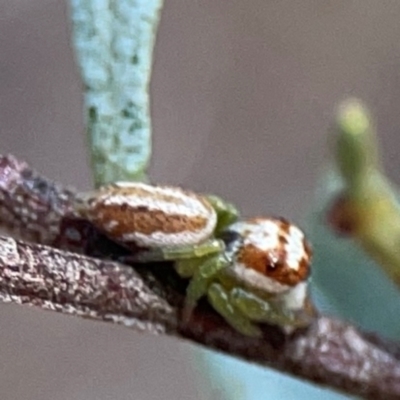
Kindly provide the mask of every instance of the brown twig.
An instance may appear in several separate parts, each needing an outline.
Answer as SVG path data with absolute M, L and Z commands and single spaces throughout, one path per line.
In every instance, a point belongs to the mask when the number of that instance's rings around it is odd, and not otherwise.
M 145 271 L 140 271 L 116 262 L 93 258 L 38 244 L 29 244 L 6 237 L 0 237 L 0 300 L 39 306 L 46 309 L 124 324 L 137 330 L 160 334 L 164 333 L 193 340 L 204 345 L 323 384 L 357 395 L 377 399 L 400 399 L 400 345 L 360 331 L 347 323 L 322 316 L 317 317 L 310 328 L 290 336 L 284 334 L 274 327 L 265 326 L 263 339 L 252 339 L 244 337 L 227 326 L 222 319 L 205 304 L 200 306 L 187 326 L 183 326 L 180 320 L 180 307 L 184 295 L 179 289 Z M 86 228 L 78 232 L 67 231 L 63 223 L 72 213 L 73 192 L 62 188 L 34 173 L 26 164 L 10 156 L 0 158 L 0 216 L 3 223 L 30 240 L 34 239 L 43 243 L 57 243 L 60 248 L 72 244 L 79 250 L 79 244 L 87 243 L 81 235 L 84 231 L 90 236 Z
M 61 220 L 66 214 L 72 210 L 72 206 L 75 196 L 74 192 L 42 177 L 25 163 L 10 155 L 4 156 L 0 154 L 0 216 L 1 226 L 14 234 L 27 240 L 43 244 L 51 244 L 59 233 Z

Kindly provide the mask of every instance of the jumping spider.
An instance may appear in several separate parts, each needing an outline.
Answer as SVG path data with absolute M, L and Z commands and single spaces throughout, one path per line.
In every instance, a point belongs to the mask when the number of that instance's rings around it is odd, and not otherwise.
M 283 219 L 263 217 L 239 220 L 236 208 L 218 197 L 201 195 L 175 187 L 149 185 L 141 183 L 119 182 L 105 186 L 96 191 L 83 195 L 77 206 L 78 213 L 114 241 L 129 249 L 142 249 L 132 253 L 131 260 L 138 263 L 172 261 L 178 274 L 189 281 L 183 314 L 184 321 L 188 321 L 197 302 L 205 295 L 214 309 L 235 329 L 245 335 L 258 337 L 262 334 L 258 323 L 269 323 L 290 331 L 309 324 L 312 316 L 308 300 L 307 281 L 310 267 L 311 251 L 300 229 Z

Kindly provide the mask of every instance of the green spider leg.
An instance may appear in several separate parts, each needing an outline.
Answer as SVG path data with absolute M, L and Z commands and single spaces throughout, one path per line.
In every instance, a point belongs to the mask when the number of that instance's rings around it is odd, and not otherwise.
M 194 273 L 193 278 L 188 288 L 184 312 L 184 322 L 189 320 L 192 311 L 201 297 L 206 295 L 211 306 L 237 331 L 247 336 L 255 337 L 259 337 L 263 334 L 257 324 L 260 323 L 266 323 L 291 329 L 295 327 L 303 327 L 309 325 L 311 315 L 305 314 L 304 310 L 291 310 L 286 308 L 282 303 L 282 299 L 275 299 L 271 298 L 265 299 L 253 293 L 242 288 L 230 285 L 225 285 L 224 274 L 224 268 L 231 264 L 221 256 L 219 258 L 215 257 L 200 267 L 198 271 Z
M 233 307 L 239 311 L 240 313 L 253 321 L 261 323 L 267 323 L 280 326 L 284 326 L 289 325 L 293 326 L 297 325 L 296 315 L 295 310 L 287 310 L 282 303 L 280 304 L 272 299 L 266 300 L 242 288 L 233 288 L 229 294 L 229 299 Z
M 212 238 L 202 243 L 195 245 L 190 245 L 184 246 L 147 249 L 131 256 L 128 256 L 131 261 L 141 263 L 154 262 L 182 260 L 201 259 L 223 252 L 225 248 L 224 243 L 220 240 Z
M 212 283 L 208 289 L 207 294 L 208 300 L 215 310 L 236 330 L 244 335 L 254 337 L 260 337 L 262 334 L 261 330 L 256 325 L 252 323 L 250 318 L 239 311 L 234 305 L 231 300 L 231 293 L 218 283 Z
M 207 296 L 209 302 L 214 309 L 235 329 L 245 335 L 255 337 L 259 337 L 262 331 L 251 321 L 258 322 L 266 322 L 278 324 L 288 324 L 293 323 L 289 316 L 283 314 L 278 305 L 274 306 L 265 300 L 245 290 L 232 285 L 226 278 L 224 271 L 226 267 L 230 266 L 232 261 L 227 258 L 225 254 L 221 253 L 212 257 L 200 259 L 184 260 L 177 262 L 175 267 L 179 275 L 186 277 L 192 277 L 187 289 L 182 319 L 184 323 L 188 322 L 194 309 L 202 296 Z
M 186 322 L 190 319 L 192 312 L 200 298 L 206 295 L 210 285 L 220 271 L 230 265 L 231 261 L 226 257 L 223 252 L 207 259 L 199 260 L 192 260 L 179 262 L 174 266 L 178 272 L 182 277 L 184 273 L 186 277 L 193 276 L 187 288 L 185 302 L 183 312 L 183 321 Z
M 235 206 L 231 203 L 227 202 L 221 198 L 215 195 L 207 195 L 206 197 L 209 202 L 216 212 L 217 214 L 217 225 L 215 230 L 215 234 L 217 235 L 230 225 L 238 220 L 239 216 L 239 212 Z

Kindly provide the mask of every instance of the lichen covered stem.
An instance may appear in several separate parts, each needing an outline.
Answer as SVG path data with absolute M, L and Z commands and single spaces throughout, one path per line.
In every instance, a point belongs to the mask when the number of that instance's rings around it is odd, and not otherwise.
M 380 164 L 378 154 L 378 142 L 368 114 L 362 104 L 356 100 L 347 100 L 339 108 L 335 131 L 336 139 L 336 161 L 345 184 L 342 211 L 348 220 L 348 224 L 351 228 L 351 233 L 369 255 L 373 257 L 391 278 L 400 286 L 400 208 L 394 188 L 386 177 Z
M 161 10 L 163 4 L 163 0 L 70 0 L 74 45 L 84 87 L 86 124 L 94 178 L 96 187 L 117 180 L 133 181 L 146 179 L 146 171 L 151 153 L 151 127 L 149 89 L 154 44 Z

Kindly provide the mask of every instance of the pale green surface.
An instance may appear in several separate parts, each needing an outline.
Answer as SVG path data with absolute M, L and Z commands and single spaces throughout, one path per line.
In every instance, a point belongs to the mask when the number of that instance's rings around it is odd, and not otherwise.
M 71 12 L 75 48 L 84 86 L 86 123 L 94 177 L 96 186 L 115 181 L 141 180 L 145 178 L 146 171 L 151 153 L 151 136 L 150 103 L 148 89 L 151 71 L 154 42 L 163 0 L 71 0 Z
M 339 393 L 281 373 L 266 367 L 261 367 L 224 355 L 209 351 L 199 351 L 194 354 L 196 363 L 200 362 L 210 380 L 211 387 L 207 386 L 207 392 L 211 391 L 211 395 L 206 399 L 247 400 L 336 400 L 355 399 L 356 397 L 343 395 Z

